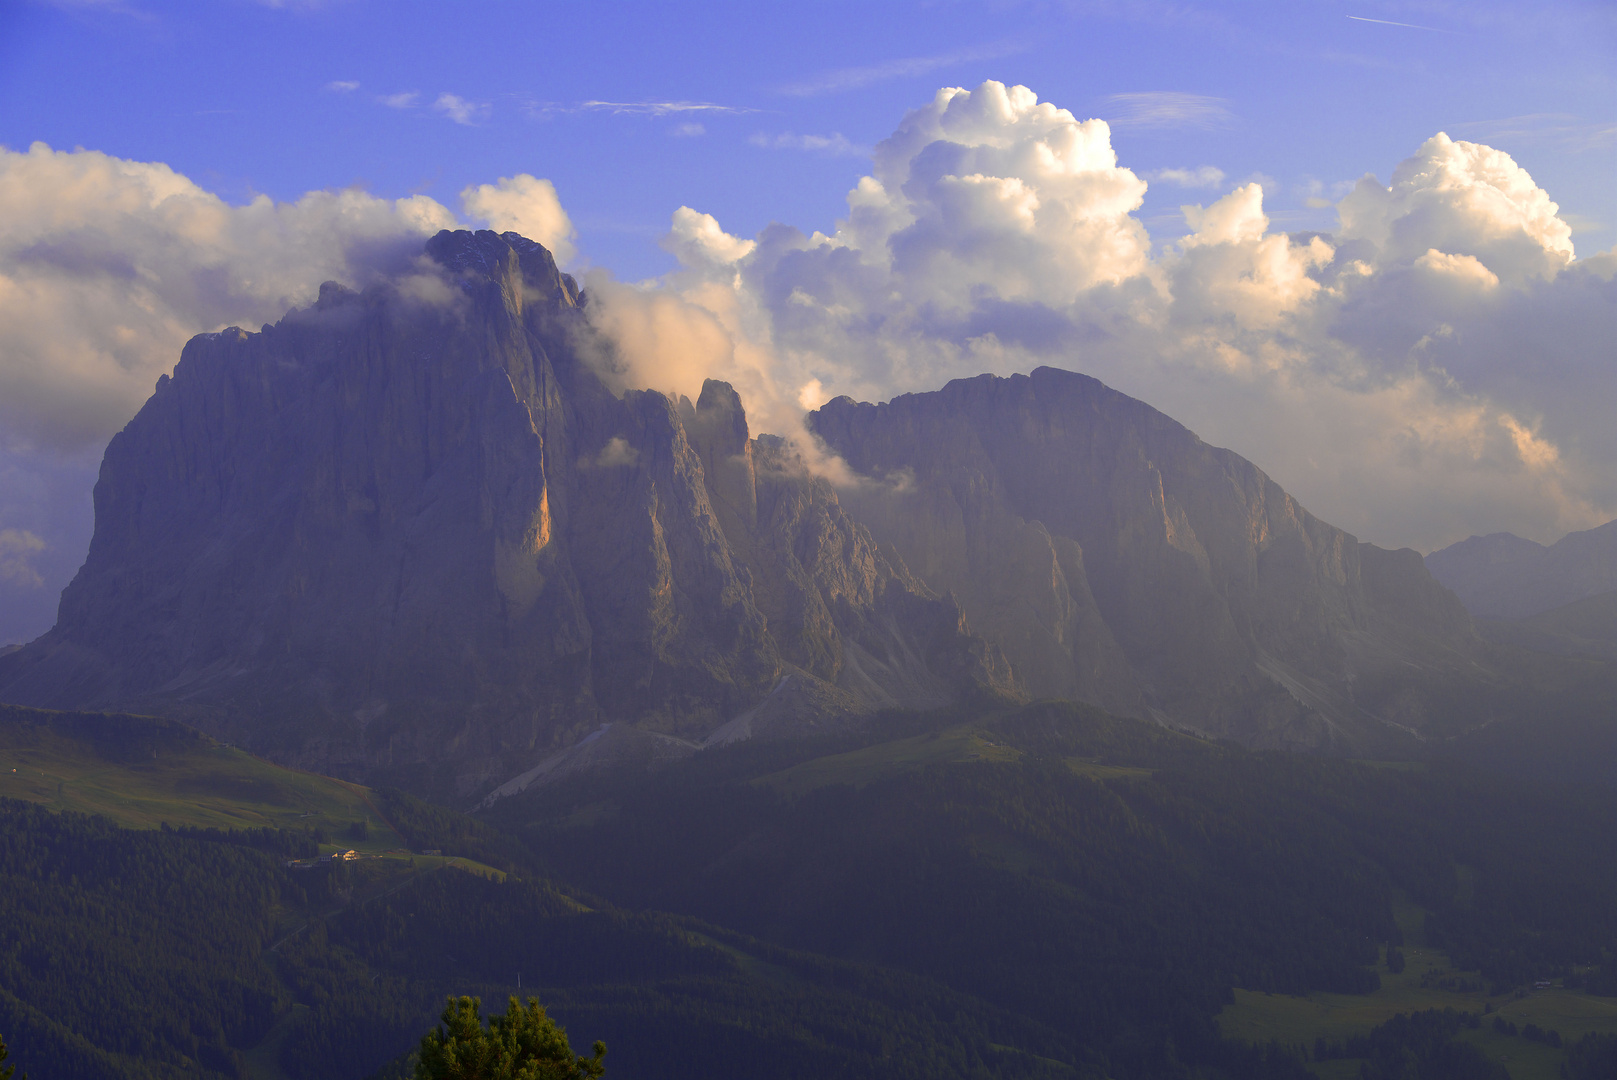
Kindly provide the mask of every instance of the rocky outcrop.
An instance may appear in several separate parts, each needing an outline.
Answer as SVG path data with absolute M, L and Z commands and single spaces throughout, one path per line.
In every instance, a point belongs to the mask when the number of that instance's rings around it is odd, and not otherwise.
M 1436 579 L 1455 592 L 1473 615 L 1492 619 L 1522 619 L 1617 589 L 1617 520 L 1593 529 L 1571 533 L 1548 546 L 1507 533 L 1474 536 L 1426 556 L 1426 565 Z
M 1383 551 L 1313 517 L 1260 470 L 1232 452 L 1211 447 L 1162 413 L 1082 375 L 1044 367 L 1027 376 L 957 380 L 938 392 L 906 395 L 879 406 L 838 398 L 809 417 L 813 430 L 869 483 L 843 495 L 842 504 L 929 587 L 955 595 L 972 627 L 999 647 L 1033 696 L 1068 697 L 1263 746 L 1366 746 L 1392 730 L 1422 725 L 1425 687 L 1444 679 L 1477 675 L 1478 640 L 1460 603 L 1428 574 L 1414 551 Z
M 424 789 L 471 794 L 511 777 L 608 723 L 680 740 L 698 740 L 780 696 L 783 680 L 808 688 L 780 725 L 817 723 L 891 704 L 917 706 L 1015 691 L 1001 657 L 967 631 L 957 607 L 893 564 L 778 442 L 752 440 L 733 391 L 711 382 L 696 405 L 641 390 L 615 396 L 580 358 L 583 297 L 545 249 L 514 234 L 442 232 L 427 245 L 436 271 L 358 293 L 328 282 L 317 303 L 253 334 L 237 329 L 196 337 L 137 417 L 109 445 L 95 491 L 96 529 L 86 564 L 65 592 L 53 631 L 0 660 L 0 699 L 27 704 L 156 712 L 189 720 L 290 763 L 368 779 L 391 777 Z

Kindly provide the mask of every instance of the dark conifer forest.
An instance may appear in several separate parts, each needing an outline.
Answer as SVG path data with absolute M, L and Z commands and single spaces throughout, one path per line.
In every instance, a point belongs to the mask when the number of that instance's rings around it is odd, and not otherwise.
M 1368 1077 L 1491 1078 L 1509 1070 L 1467 1040 L 1482 1016 L 1477 1009 L 1414 1010 L 1349 1039 L 1252 1044 L 1223 1038 L 1217 1019 L 1238 993 L 1372 995 L 1396 956 L 1437 948 L 1492 1002 L 1544 982 L 1608 994 L 1617 964 L 1617 865 L 1588 853 L 1617 850 L 1610 794 L 1597 786 L 1550 788 L 1452 752 L 1391 764 L 1240 750 L 1065 703 L 990 713 L 889 714 L 862 734 L 732 748 L 663 768 L 582 774 L 498 803 L 479 819 L 390 790 L 373 801 L 413 850 L 438 850 L 484 872 L 403 856 L 343 862 L 311 857 L 340 838 L 287 830 L 126 829 L 105 818 L 0 802 L 0 1026 L 18 1067 L 35 1077 L 283 1076 L 307 1080 L 409 1075 L 412 1050 L 451 996 L 535 995 L 578 1046 L 606 1042 L 608 1076 L 1306 1077 L 1324 1061 L 1358 1060 Z M 1556 1047 L 1571 1077 L 1604 1076 L 1611 1040 L 1593 1034 Z M 1398 911 L 1419 910 L 1421 943 L 1410 944 Z

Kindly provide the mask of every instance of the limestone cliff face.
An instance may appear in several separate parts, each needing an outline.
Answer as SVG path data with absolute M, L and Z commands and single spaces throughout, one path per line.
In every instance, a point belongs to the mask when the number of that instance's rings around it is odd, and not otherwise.
M 765 702 L 790 677 L 816 702 L 796 719 L 1013 691 L 1004 660 L 965 629 L 959 610 L 880 555 L 867 534 L 778 446 L 753 441 L 729 387 L 711 383 L 696 407 L 647 391 L 615 396 L 575 354 L 585 326 L 579 291 L 543 248 L 512 233 L 440 233 L 427 247 L 442 273 L 356 292 L 328 283 L 316 304 L 254 334 L 235 329 L 194 339 L 137 417 L 109 445 L 95 492 L 96 530 L 87 562 L 64 594 L 55 629 L 0 661 L 0 699 L 48 706 L 144 710 L 188 718 L 286 761 L 366 778 L 390 775 L 465 794 L 506 778 L 608 721 L 695 740 Z
M 905 395 L 881 406 L 834 400 L 809 418 L 814 431 L 872 484 L 843 496 L 844 506 L 931 588 L 956 595 L 971 626 L 1001 648 L 1022 683 L 1033 696 L 1072 697 L 1261 745 L 1323 746 L 1373 739 L 1382 722 L 1419 727 L 1421 679 L 1473 670 L 1477 642 L 1464 608 L 1426 573 L 1416 552 L 1379 550 L 1315 518 L 1250 462 L 1204 442 L 1166 416 L 1083 375 L 1043 367 L 1028 376 L 958 380 L 936 393 Z

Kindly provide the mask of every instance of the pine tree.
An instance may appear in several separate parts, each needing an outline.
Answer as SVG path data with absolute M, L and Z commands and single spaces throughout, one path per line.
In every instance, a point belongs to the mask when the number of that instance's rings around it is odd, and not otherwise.
M 502 1016 L 491 1016 L 485 1029 L 480 1018 L 480 999 L 464 996 L 449 999 L 438 1027 L 422 1038 L 415 1074 L 416 1080 L 590 1080 L 603 1076 L 605 1047 L 599 1040 L 593 1044 L 593 1057 L 574 1056 L 564 1030 L 556 1026 L 536 999 L 530 997 L 524 1006 L 514 995 L 508 999 L 508 1011 Z

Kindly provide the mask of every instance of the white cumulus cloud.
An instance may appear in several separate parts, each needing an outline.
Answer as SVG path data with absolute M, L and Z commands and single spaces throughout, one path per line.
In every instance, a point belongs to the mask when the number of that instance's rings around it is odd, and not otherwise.
M 736 235 L 698 207 L 679 207 L 663 243 L 679 266 L 659 281 L 632 286 L 590 273 L 588 317 L 602 333 L 596 362 L 614 383 L 695 395 L 708 375 L 734 382 L 759 429 L 800 437 L 802 411 L 841 393 L 874 401 L 987 371 L 1005 374 L 1047 364 L 1087 371 L 1256 461 L 1318 514 L 1375 542 L 1429 547 L 1500 528 L 1543 540 L 1617 516 L 1617 426 L 1609 422 L 1617 332 L 1617 252 L 1576 257 L 1571 229 L 1551 197 L 1505 152 L 1436 134 L 1391 171 L 1333 192 L 1339 227 L 1327 234 L 1280 232 L 1265 209 L 1266 180 L 1233 186 L 1212 166 L 1139 175 L 1117 158 L 1108 121 L 1078 116 L 1022 88 L 988 81 L 973 89 L 945 88 L 902 118 L 847 196 L 847 214 L 823 232 L 774 223 L 755 236 Z M 61 491 L 83 502 L 94 469 L 82 459 L 130 417 L 191 334 L 234 323 L 252 327 L 312 298 L 320 281 L 408 271 L 423 239 L 457 217 L 426 196 L 388 201 L 359 191 L 313 192 L 294 202 L 231 206 L 165 166 L 37 145 L 0 156 L 0 416 L 0 529 L 11 530 L 0 608 L 23 611 L 25 566 L 56 589 L 73 567 Z M 551 184 L 523 173 L 460 192 L 466 217 L 535 238 L 569 261 L 574 229 Z M 1138 215 L 1148 180 L 1209 191 L 1182 209 L 1189 234 L 1156 248 Z M 1115 114 L 1134 124 L 1224 124 L 1223 102 L 1158 96 L 1113 102 Z M 589 104 L 692 120 L 706 103 Z
M 1342 196 L 1334 235 L 1275 232 L 1258 182 L 1244 183 L 1210 204 L 1184 207 L 1189 234 L 1156 256 L 1137 213 L 1146 182 L 1116 159 L 1107 121 L 1079 118 L 1022 88 L 987 82 L 973 90 L 944 88 L 874 149 L 871 172 L 848 193 L 848 214 L 827 234 L 774 225 L 752 238 L 730 235 L 714 217 L 681 207 L 665 244 L 682 265 L 656 286 L 603 292 L 597 325 L 626 342 L 619 376 L 633 383 L 691 392 L 703 373 L 731 379 L 776 428 L 791 433 L 802 410 L 840 393 L 876 400 L 986 371 L 1009 373 L 1047 363 L 1089 372 L 1183 420 L 1205 438 L 1251 456 L 1326 518 L 1379 542 L 1434 547 L 1474 532 L 1507 529 L 1543 539 L 1617 515 L 1617 434 L 1608 419 L 1617 324 L 1617 255 L 1575 261 L 1569 228 L 1546 193 L 1504 152 L 1436 135 L 1395 168 L 1388 185 L 1368 176 Z M 1132 125 L 1220 125 L 1231 119 L 1224 102 L 1188 95 L 1114 96 L 1116 113 Z M 1211 167 L 1154 174 L 1161 182 L 1223 186 L 1223 173 Z M 679 361 L 658 361 L 649 339 Z
M 0 332 L 0 534 L 0 645 L 47 629 L 57 592 L 82 560 L 89 529 L 89 494 L 101 445 L 133 416 L 192 335 L 234 324 L 254 328 L 314 299 L 321 281 L 333 279 L 360 287 L 379 275 L 410 277 L 427 236 L 460 225 L 454 212 L 427 196 L 383 199 L 359 190 L 315 191 L 287 203 L 261 197 L 234 207 L 163 164 L 125 160 L 94 151 L 58 151 L 40 142 L 25 151 L 0 149 Z M 468 213 L 529 233 L 568 254 L 569 225 L 548 182 L 520 175 L 469 201 Z
M 132 416 L 159 376 L 171 369 L 184 342 L 198 332 L 236 323 L 250 327 L 279 318 L 290 305 L 310 301 L 324 279 L 355 280 L 418 251 L 422 238 L 457 223 L 454 214 L 425 195 L 389 201 L 357 190 L 311 192 L 295 202 L 279 203 L 264 196 L 234 207 L 162 164 L 127 161 L 92 151 L 57 151 L 37 142 L 27 152 L 0 150 L 0 327 L 0 438 L 9 443 L 73 449 L 105 439 Z
M 576 255 L 574 227 L 562 206 L 552 183 L 527 174 L 498 179 L 496 183 L 469 186 L 460 193 L 462 207 L 468 216 L 488 223 L 488 227 L 498 232 L 515 231 L 549 248 L 559 264 L 566 265 Z

